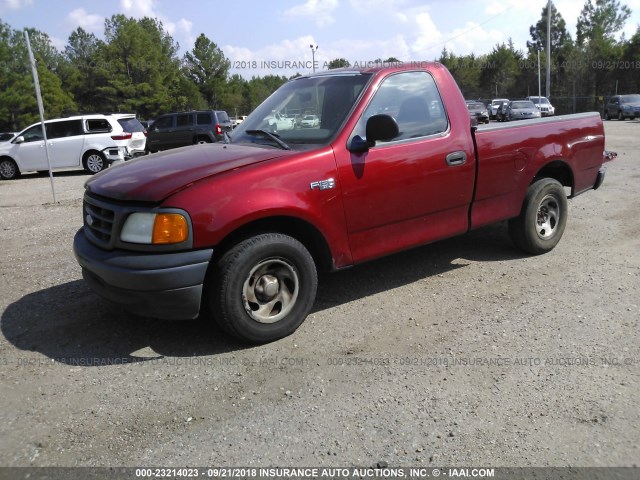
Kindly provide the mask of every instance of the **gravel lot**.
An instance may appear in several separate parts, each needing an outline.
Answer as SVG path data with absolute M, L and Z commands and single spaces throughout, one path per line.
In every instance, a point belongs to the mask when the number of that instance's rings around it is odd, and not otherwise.
M 603 187 L 570 201 L 570 215 L 564 237 L 554 252 L 538 257 L 525 257 L 512 247 L 503 224 L 321 278 L 318 299 L 312 314 L 294 335 L 266 346 L 250 347 L 239 344 L 204 322 L 166 322 L 136 317 L 102 301 L 85 286 L 71 249 L 74 232 L 81 226 L 83 172 L 55 174 L 58 203 L 53 205 L 48 177 L 32 175 L 0 183 L 0 223 L 3 254 L 0 260 L 0 466 L 371 466 L 383 461 L 390 466 L 631 466 L 640 463 L 640 333 L 638 325 L 640 294 L 640 121 L 606 122 L 607 147 L 620 155 L 609 167 Z

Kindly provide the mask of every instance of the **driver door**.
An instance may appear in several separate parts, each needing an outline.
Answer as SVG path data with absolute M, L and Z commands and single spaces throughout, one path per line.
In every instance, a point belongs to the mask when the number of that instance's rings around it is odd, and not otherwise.
M 14 142 L 12 149 L 12 153 L 21 171 L 48 170 L 48 166 L 44 140 L 43 141 L 42 126 L 39 124 L 33 126 L 25 131 L 20 136 L 24 137 L 24 142 L 18 144 Z
M 348 231 L 353 258 L 357 262 L 464 232 L 468 229 L 468 210 L 473 191 L 475 162 L 473 145 L 468 131 L 453 133 L 437 88 L 431 75 L 424 71 L 394 73 L 383 80 L 352 133 L 350 139 L 358 135 L 364 138 L 367 118 L 377 114 L 385 114 L 395 118 L 400 134 L 390 141 L 378 143 L 364 153 L 354 153 L 346 149 L 336 152 Z

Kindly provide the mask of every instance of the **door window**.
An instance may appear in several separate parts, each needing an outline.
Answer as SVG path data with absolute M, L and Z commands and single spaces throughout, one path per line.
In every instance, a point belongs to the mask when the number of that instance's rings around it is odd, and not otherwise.
M 81 135 L 83 134 L 82 127 L 82 121 L 78 119 L 79 120 L 71 120 L 47 123 L 46 122 L 47 135 L 48 139 L 53 139 L 69 137 Z
M 372 115 L 383 114 L 389 115 L 395 119 L 399 128 L 399 135 L 391 141 L 397 141 L 423 137 L 444 132 L 449 128 L 447 119 L 442 101 L 432 76 L 426 72 L 408 72 L 392 75 L 384 80 L 366 109 L 351 136 L 359 135 L 364 138 L 366 130 L 366 122 Z
M 168 128 L 172 127 L 173 123 L 173 117 L 171 116 L 165 116 L 167 117 L 162 117 L 156 120 L 153 125 L 153 129 L 161 129 Z
M 200 125 L 208 125 L 212 123 L 212 118 L 210 113 L 198 113 L 197 116 L 197 124 Z
M 90 133 L 107 133 L 112 131 L 112 127 L 107 119 L 89 119 L 86 121 L 87 127 L 87 131 Z
M 193 118 L 192 114 L 181 114 L 176 116 L 176 126 L 179 127 L 191 126 L 193 123 Z
M 28 142 L 32 142 L 39 141 L 43 140 L 42 128 L 40 124 L 35 125 L 27 130 L 22 134 L 25 143 Z

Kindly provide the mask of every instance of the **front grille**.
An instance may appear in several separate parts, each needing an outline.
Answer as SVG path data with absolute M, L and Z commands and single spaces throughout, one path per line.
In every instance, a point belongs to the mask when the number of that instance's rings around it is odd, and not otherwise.
M 115 212 L 109 205 L 104 202 L 95 199 L 85 194 L 83 205 L 84 221 L 84 229 L 85 233 L 92 243 L 104 248 L 108 248 L 112 247 L 113 231 L 116 217 Z

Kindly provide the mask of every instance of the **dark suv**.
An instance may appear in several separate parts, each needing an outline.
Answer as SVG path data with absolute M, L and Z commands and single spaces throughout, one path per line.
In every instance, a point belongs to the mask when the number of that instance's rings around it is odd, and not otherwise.
M 222 111 L 208 110 L 204 111 L 197 111 L 174 113 L 163 115 L 157 118 L 148 130 L 147 143 L 147 151 L 152 152 L 185 146 L 200 143 L 211 143 L 223 140 L 225 132 L 231 132 L 232 124 L 226 112 Z
M 612 118 L 616 118 L 619 120 L 623 120 L 627 118 L 640 118 L 640 94 L 632 94 L 630 95 L 616 95 L 611 97 L 605 106 L 605 119 L 609 120 Z

